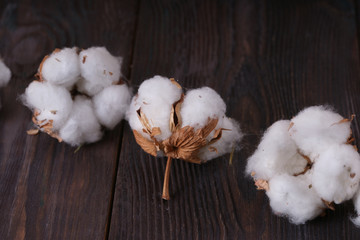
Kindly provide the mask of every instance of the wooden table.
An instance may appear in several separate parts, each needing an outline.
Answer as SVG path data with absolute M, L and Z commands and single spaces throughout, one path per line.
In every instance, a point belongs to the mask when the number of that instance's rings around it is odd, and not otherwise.
M 0 54 L 12 70 L 13 76 L 9 85 L 0 90 L 3 106 L 0 115 L 0 239 L 317 239 L 360 239 L 360 231 L 348 219 L 355 214 L 351 201 L 337 206 L 335 213 L 329 210 L 326 217 L 320 217 L 303 225 L 296 226 L 272 213 L 266 195 L 261 191 L 256 191 L 252 181 L 244 176 L 245 161 L 255 149 L 264 130 L 276 120 L 290 118 L 306 106 L 330 103 L 342 116 L 358 115 L 352 125 L 355 138 L 359 143 L 360 89 L 360 13 L 360 0 L 329 1 L 247 0 L 240 1 L 152 0 L 87 0 L 70 1 L 0 0 Z M 227 104 L 227 115 L 238 120 L 246 135 L 242 142 L 242 150 L 235 153 L 233 163 L 229 165 L 229 154 L 201 166 L 175 160 L 171 171 L 170 186 L 172 199 L 168 202 L 161 199 L 162 184 L 166 162 L 165 158 L 156 159 L 144 153 L 136 143 L 128 124 L 123 122 L 112 131 L 107 131 L 103 139 L 97 143 L 84 146 L 75 154 L 75 149 L 44 134 L 29 137 L 25 131 L 31 128 L 31 113 L 18 99 L 32 79 L 42 58 L 56 47 L 75 46 L 86 48 L 94 45 L 107 47 L 112 54 L 124 56 L 123 72 L 135 89 L 142 81 L 157 74 L 175 78 L 187 89 L 208 85 L 218 91 Z

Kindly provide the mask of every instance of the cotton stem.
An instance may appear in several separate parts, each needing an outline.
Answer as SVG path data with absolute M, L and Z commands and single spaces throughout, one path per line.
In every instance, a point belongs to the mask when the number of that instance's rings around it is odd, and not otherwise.
M 165 171 L 164 181 L 163 190 L 162 198 L 165 200 L 170 200 L 169 189 L 169 183 L 170 171 L 171 167 L 172 159 L 171 157 L 168 157 L 167 163 Z

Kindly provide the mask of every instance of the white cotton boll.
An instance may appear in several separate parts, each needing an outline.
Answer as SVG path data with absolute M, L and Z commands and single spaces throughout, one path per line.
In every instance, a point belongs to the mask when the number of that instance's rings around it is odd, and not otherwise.
M 325 150 L 329 145 L 345 143 L 350 135 L 351 134 L 350 121 L 348 122 L 339 123 L 343 118 L 342 116 L 323 106 L 314 106 L 305 109 L 292 119 L 293 126 L 288 130 L 292 138 L 304 154 L 309 156 L 311 159 L 315 159 L 321 151 Z
M 351 220 L 356 226 L 356 227 L 360 228 L 360 189 L 358 189 L 354 197 L 353 196 L 353 201 L 354 205 L 357 215 L 357 217 L 351 218 Z
M 137 112 L 140 108 L 147 118 L 152 127 L 159 127 L 161 131 L 160 135 L 154 136 L 159 140 L 164 140 L 171 136 L 171 133 L 169 124 L 172 105 L 181 98 L 182 90 L 180 89 L 167 78 L 159 76 L 156 76 L 143 82 L 140 86 L 137 95 L 133 97 L 127 114 L 127 118 L 132 129 L 136 130 L 146 138 L 150 139 L 148 134 L 143 133 L 142 129 L 144 128 L 139 120 Z
M 225 114 L 226 106 L 224 102 L 218 93 L 212 89 L 207 87 L 200 88 L 188 91 L 185 97 L 180 111 L 182 118 L 182 126 L 189 126 L 193 127 L 197 129 L 204 127 L 208 122 L 209 118 L 213 119 L 217 119 L 221 120 Z
M 119 81 L 121 73 L 121 58 L 115 57 L 110 54 L 105 47 L 93 47 L 88 49 L 87 49 L 80 52 L 79 57 L 81 73 L 82 77 L 77 84 L 78 90 L 90 96 L 92 96 L 96 94 L 106 87 L 107 87 Z
M 79 57 L 77 53 L 77 48 L 65 48 L 57 52 L 53 52 L 44 62 L 41 71 L 42 76 L 45 81 L 68 88 L 72 87 L 78 79 L 80 75 L 80 70 Z
M 278 174 L 285 173 L 291 175 L 302 172 L 307 164 L 307 162 L 297 151 L 297 147 L 294 142 L 290 137 L 288 131 L 291 122 L 287 120 L 280 120 L 271 125 L 264 134 L 258 147 L 252 156 L 248 160 L 246 172 L 249 175 L 254 172 L 255 174 L 254 178 L 267 180 Z
M 10 69 L 6 66 L 2 60 L 0 58 L 0 87 L 4 87 L 9 82 L 11 78 L 11 73 Z
M 157 75 L 153 77 L 142 82 L 138 90 L 139 101 L 143 105 L 153 104 L 157 102 L 159 103 L 164 102 L 168 102 L 172 104 L 180 99 L 182 93 L 182 89 L 178 88 L 175 84 L 170 81 L 170 79 L 162 76 Z
M 355 193 L 357 191 L 360 179 L 360 157 L 356 150 L 351 145 L 345 144 L 340 145 L 332 145 L 325 151 L 321 153 L 313 166 L 313 175 L 312 177 L 314 189 L 318 192 L 319 196 L 325 200 L 331 202 L 338 204 L 344 201 L 351 199 Z
M 121 85 L 113 85 L 104 89 L 93 97 L 94 108 L 96 115 L 98 118 L 100 123 L 104 126 L 111 129 L 115 127 L 123 118 L 128 107 L 130 102 L 131 94 L 129 89 L 125 83 Z
M 281 174 L 273 177 L 269 182 L 269 189 L 266 193 L 270 200 L 270 205 L 273 210 L 275 214 L 285 216 L 289 218 L 292 223 L 297 224 L 302 224 L 309 220 L 314 218 L 322 213 L 324 209 L 324 205 L 321 200 L 312 189 L 309 175 L 307 174 L 296 177 L 285 174 Z
M 102 136 L 101 127 L 96 117 L 93 109 L 93 105 L 91 100 L 83 96 L 77 96 L 74 101 L 73 107 L 70 115 L 68 120 L 63 127 L 59 130 L 60 137 L 66 142 L 74 146 L 79 145 L 83 143 L 90 143 L 98 141 Z
M 239 124 L 233 119 L 229 118 L 224 118 L 224 119 L 220 128 L 226 129 L 222 131 L 222 135 L 220 139 L 214 143 L 205 147 L 199 150 L 198 157 L 204 161 L 207 161 L 220 156 L 224 154 L 228 153 L 234 150 L 237 146 L 238 142 L 240 142 L 241 138 L 243 137 L 243 133 L 241 132 Z
M 38 110 L 40 114 L 36 117 L 38 121 L 47 120 L 53 120 L 53 130 L 56 131 L 64 124 L 68 117 L 71 111 L 73 103 L 70 93 L 63 87 L 53 85 L 47 82 L 40 82 L 34 81 L 26 88 L 25 92 L 22 96 L 22 99 L 25 105 L 34 110 Z

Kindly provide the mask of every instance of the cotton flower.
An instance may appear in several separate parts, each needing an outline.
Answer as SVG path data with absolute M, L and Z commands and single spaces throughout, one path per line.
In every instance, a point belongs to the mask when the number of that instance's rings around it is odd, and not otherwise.
M 249 159 L 246 169 L 246 173 L 254 178 L 256 187 L 265 190 L 270 200 L 270 206 L 276 214 L 287 217 L 295 224 L 303 223 L 321 214 L 326 207 L 334 210 L 334 203 L 339 204 L 354 197 L 359 190 L 360 172 L 360 157 L 355 146 L 351 145 L 352 141 L 350 125 L 351 119 L 344 118 L 328 107 L 320 106 L 306 108 L 290 120 L 282 120 L 275 123 L 266 131 L 257 149 Z M 360 201 L 355 198 L 355 203 L 359 205 L 356 209 L 360 209 Z M 357 217 L 354 221 L 360 222 Z
M 226 106 L 224 102 L 218 94 L 213 90 L 207 87 L 191 90 L 184 95 L 181 87 L 175 80 L 159 76 L 156 76 L 143 82 L 140 86 L 137 95 L 133 97 L 131 104 L 127 113 L 127 118 L 132 129 L 137 143 L 148 153 L 154 156 L 168 156 L 168 161 L 165 175 L 163 195 L 163 199 L 169 199 L 168 188 L 168 183 L 169 169 L 173 158 L 180 159 L 194 163 L 202 163 L 229 152 L 233 151 L 242 137 L 239 125 L 236 121 L 225 116 Z
M 101 125 L 110 129 L 114 128 L 124 117 L 127 107 L 130 101 L 131 95 L 129 88 L 124 84 L 120 84 L 119 80 L 120 76 L 120 63 L 119 59 L 113 56 L 104 47 L 95 47 L 81 51 L 79 56 L 78 48 L 71 48 L 57 49 L 51 54 L 45 57 L 39 67 L 37 76 L 38 80 L 33 81 L 26 89 L 21 98 L 24 104 L 34 112 L 33 121 L 38 128 L 28 131 L 29 134 L 36 134 L 39 130 L 47 133 L 51 136 L 56 138 L 60 141 L 64 141 L 74 146 L 97 141 L 102 137 Z M 106 70 L 106 76 L 101 76 L 97 73 L 101 70 Z M 78 85 L 85 87 L 74 89 Z

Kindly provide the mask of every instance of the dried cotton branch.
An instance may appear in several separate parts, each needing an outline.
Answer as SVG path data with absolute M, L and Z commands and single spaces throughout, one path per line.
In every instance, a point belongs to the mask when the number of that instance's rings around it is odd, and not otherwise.
M 207 87 L 191 90 L 184 95 L 181 87 L 175 80 L 159 76 L 156 76 L 143 82 L 140 86 L 137 95 L 133 97 L 131 104 L 127 113 L 127 118 L 132 129 L 137 143 L 141 146 L 144 151 L 154 156 L 167 156 L 168 158 L 164 182 L 163 198 L 167 200 L 170 199 L 168 188 L 169 175 L 172 159 L 179 159 L 193 163 L 199 164 L 222 155 L 230 152 L 242 138 L 242 134 L 236 121 L 225 116 L 226 106 L 220 96 L 213 90 Z

